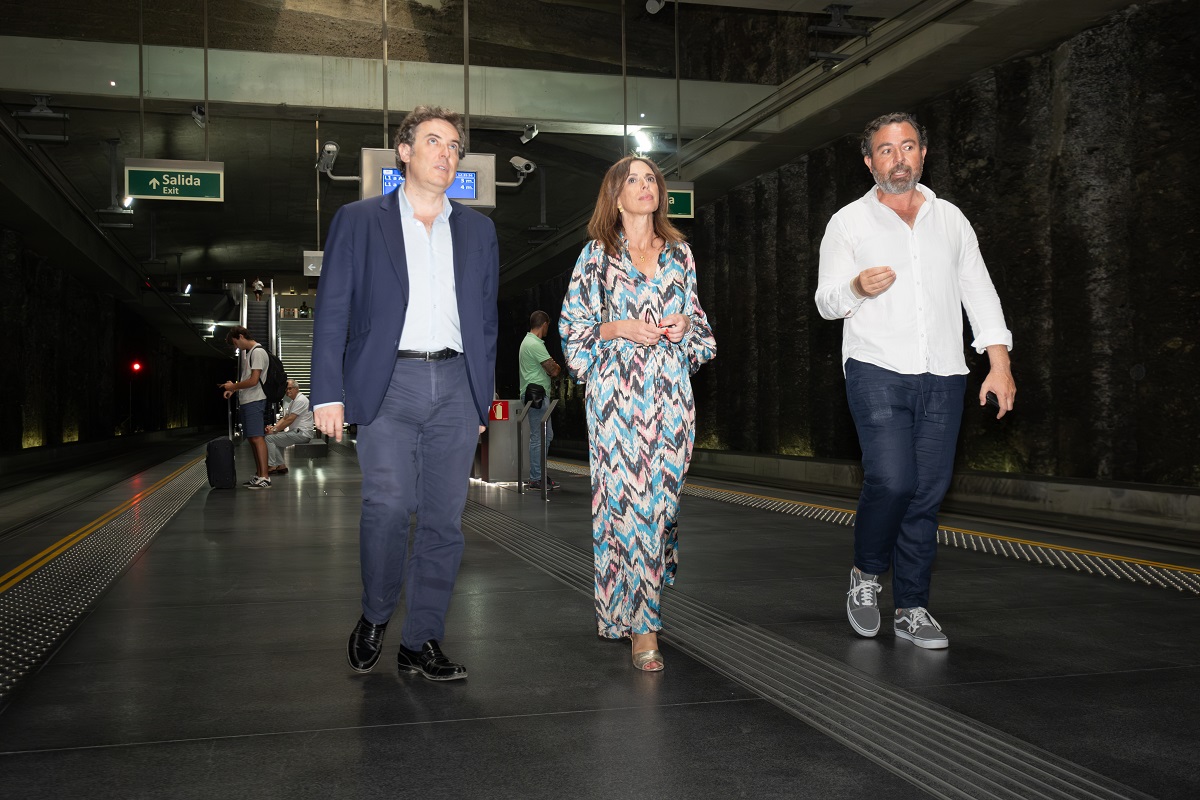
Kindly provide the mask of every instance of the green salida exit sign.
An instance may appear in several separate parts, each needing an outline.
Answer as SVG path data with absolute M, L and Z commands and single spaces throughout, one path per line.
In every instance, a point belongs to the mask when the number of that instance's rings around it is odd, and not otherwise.
M 676 218 L 694 218 L 694 182 L 680 182 L 670 181 L 667 185 L 668 216 Z
M 211 202 L 224 202 L 224 163 L 219 162 L 148 159 L 130 159 L 125 161 L 125 189 L 128 196 L 143 199 L 176 200 Z

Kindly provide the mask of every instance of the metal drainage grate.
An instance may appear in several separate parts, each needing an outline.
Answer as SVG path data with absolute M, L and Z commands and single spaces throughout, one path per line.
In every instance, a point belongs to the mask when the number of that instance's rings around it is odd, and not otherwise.
M 663 640 L 886 769 L 940 798 L 1014 800 L 1037 798 L 1066 800 L 1144 798 L 1143 794 L 973 720 L 853 670 L 832 659 L 724 613 L 672 589 L 663 598 L 670 611 L 670 629 L 660 633 Z M 594 593 L 592 555 L 478 503 L 469 500 L 463 523 L 547 574 L 589 597 Z M 729 658 L 729 641 L 738 641 L 737 659 Z
M 1200 572 L 1187 568 L 1001 536 L 947 527 L 939 527 L 937 539 L 941 545 L 994 555 L 1101 576 L 1200 594 Z M 757 509 L 777 512 L 847 527 L 853 526 L 857 514 L 850 510 L 685 483 L 683 494 Z M 551 461 L 554 470 L 576 474 L 589 475 L 588 467 Z
M 206 473 L 202 460 L 198 459 L 158 487 L 132 503 L 129 508 L 72 546 L 0 595 L 0 705 L 4 704 L 20 681 L 34 671 L 81 616 L 206 482 Z

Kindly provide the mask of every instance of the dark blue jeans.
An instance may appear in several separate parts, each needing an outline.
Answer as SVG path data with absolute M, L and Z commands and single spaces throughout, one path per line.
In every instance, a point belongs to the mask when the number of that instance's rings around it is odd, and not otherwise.
M 862 572 L 879 575 L 893 569 L 892 584 L 895 608 L 928 607 L 931 568 L 936 554 L 937 514 L 952 477 L 956 443 L 962 417 L 966 376 L 905 375 L 851 359 L 845 365 L 847 397 L 860 442 L 864 476 L 855 525 L 854 563 Z

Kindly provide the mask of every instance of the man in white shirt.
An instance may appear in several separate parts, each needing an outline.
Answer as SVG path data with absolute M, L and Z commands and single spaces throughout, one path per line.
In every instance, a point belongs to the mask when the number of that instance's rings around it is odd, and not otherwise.
M 265 426 L 265 437 L 268 454 L 268 474 L 287 474 L 288 468 L 284 463 L 283 450 L 292 445 L 310 441 L 314 431 L 314 416 L 307 397 L 302 393 L 294 380 L 288 379 L 286 393 L 290 401 L 286 414 L 275 424 Z
M 966 310 L 974 336 L 972 347 L 989 354 L 990 370 L 978 391 L 979 406 L 992 401 L 1001 417 L 1013 408 L 1015 388 L 1008 357 L 1013 342 L 971 226 L 958 208 L 919 183 L 927 149 L 925 131 L 909 113 L 891 113 L 870 122 L 862 137 L 863 160 L 877 183 L 866 195 L 835 213 L 821 244 L 816 304 L 823 318 L 844 320 L 842 351 L 848 401 L 862 448 L 864 478 L 855 525 L 854 560 L 846 611 L 856 633 L 873 638 L 881 627 L 878 606 L 879 576 L 893 569 L 894 634 L 928 650 L 948 647 L 948 638 L 927 610 L 931 568 L 936 555 L 937 512 L 951 481 L 968 371 L 962 348 L 962 310 Z

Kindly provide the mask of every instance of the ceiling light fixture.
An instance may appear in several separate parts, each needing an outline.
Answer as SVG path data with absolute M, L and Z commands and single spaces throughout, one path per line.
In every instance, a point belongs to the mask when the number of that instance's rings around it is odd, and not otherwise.
M 648 13 L 655 14 L 659 12 L 665 5 L 665 0 L 647 0 L 645 7 Z
M 644 131 L 639 130 L 633 134 L 637 152 L 643 154 L 650 151 L 652 147 L 652 138 Z

